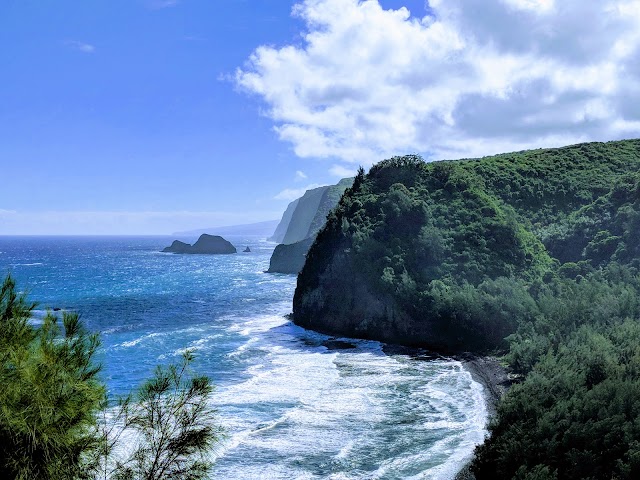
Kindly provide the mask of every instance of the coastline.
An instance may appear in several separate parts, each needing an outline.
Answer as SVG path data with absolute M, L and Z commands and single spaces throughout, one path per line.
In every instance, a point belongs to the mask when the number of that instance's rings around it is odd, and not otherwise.
M 509 376 L 505 367 L 501 365 L 497 357 L 489 356 L 477 356 L 470 354 L 464 354 L 454 357 L 461 362 L 466 370 L 469 371 L 473 379 L 484 387 L 486 403 L 489 421 L 496 415 L 497 405 L 499 401 L 509 388 L 513 381 Z M 470 462 L 463 466 L 453 479 L 455 480 L 475 480 L 475 477 L 470 470 Z

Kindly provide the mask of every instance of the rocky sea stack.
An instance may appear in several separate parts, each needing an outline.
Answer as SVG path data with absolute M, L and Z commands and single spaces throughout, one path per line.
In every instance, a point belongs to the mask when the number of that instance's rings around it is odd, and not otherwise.
M 206 234 L 202 234 L 194 245 L 193 245 L 176 240 L 170 246 L 163 249 L 162 252 L 168 253 L 187 254 L 228 254 L 237 253 L 236 248 L 227 240 L 220 236 Z

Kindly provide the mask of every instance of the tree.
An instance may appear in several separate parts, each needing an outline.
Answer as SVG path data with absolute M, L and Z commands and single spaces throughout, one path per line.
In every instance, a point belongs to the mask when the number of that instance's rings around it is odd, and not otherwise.
M 94 364 L 94 356 L 100 344 L 98 336 L 85 331 L 77 314 L 64 312 L 61 325 L 57 316 L 48 313 L 39 327 L 29 322 L 35 303 L 29 303 L 25 295 L 17 294 L 15 280 L 8 274 L 0 290 L 0 400 L 0 477 L 22 479 L 54 479 L 77 478 L 83 475 L 83 455 L 98 448 L 100 439 L 95 430 L 96 418 L 104 393 L 104 387 L 97 377 L 101 366 Z
M 222 436 L 221 428 L 214 423 L 214 411 L 210 401 L 213 388 L 207 377 L 190 375 L 189 367 L 194 357 L 190 351 L 185 353 L 180 364 L 157 368 L 153 378 L 145 382 L 138 391 L 120 400 L 115 410 L 110 408 L 106 398 L 106 388 L 99 378 L 100 365 L 96 364 L 94 358 L 100 343 L 98 335 L 86 332 L 77 313 L 63 312 L 61 326 L 59 319 L 49 311 L 40 326 L 33 324 L 32 313 L 37 304 L 28 302 L 26 295 L 17 293 L 15 280 L 8 274 L 0 289 L 0 426 L 0 478 L 59 480 L 96 478 L 160 480 L 164 479 L 193 480 L 204 478 L 212 467 L 211 449 Z M 132 443 L 134 447 L 129 457 L 124 454 Z
M 154 480 L 174 479 L 194 480 L 206 478 L 213 464 L 211 454 L 215 444 L 222 438 L 222 429 L 215 424 L 215 411 L 210 403 L 213 387 L 206 376 L 191 376 L 188 368 L 194 358 L 192 352 L 186 351 L 180 364 L 157 368 L 154 377 L 143 384 L 138 391 L 119 401 L 116 417 L 111 419 L 103 432 L 105 441 L 100 476 L 106 479 L 131 480 L 135 479 Z M 125 448 L 129 453 L 123 458 Z

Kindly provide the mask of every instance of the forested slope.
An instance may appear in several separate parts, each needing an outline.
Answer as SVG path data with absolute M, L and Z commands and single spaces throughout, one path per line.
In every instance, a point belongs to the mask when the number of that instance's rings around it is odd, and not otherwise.
M 489 441 L 479 448 L 473 468 L 478 478 L 638 478 L 640 471 L 640 408 L 635 400 L 640 392 L 640 282 L 638 278 L 640 231 L 640 140 L 629 140 L 505 154 L 481 159 L 427 163 L 414 156 L 392 158 L 375 165 L 367 175 L 360 172 L 310 249 L 294 296 L 294 322 L 321 331 L 434 348 L 444 352 L 469 351 L 503 353 L 512 370 L 525 378 L 502 399 Z

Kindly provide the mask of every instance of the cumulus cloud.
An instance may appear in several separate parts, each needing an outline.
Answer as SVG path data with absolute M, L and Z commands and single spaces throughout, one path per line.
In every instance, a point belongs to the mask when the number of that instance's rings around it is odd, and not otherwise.
M 304 180 L 308 178 L 306 174 L 303 172 L 299 170 L 295 172 L 295 179 L 296 181 L 300 181 Z
M 307 190 L 319 187 L 321 185 L 313 183 L 305 187 L 297 188 L 291 188 L 285 189 L 280 192 L 274 196 L 274 199 L 279 200 L 284 200 L 291 201 L 296 199 L 302 196 Z
M 431 159 L 476 156 L 506 151 L 587 141 L 635 137 L 640 134 L 640 40 L 640 0 L 430 0 L 424 12 L 410 12 L 405 8 L 386 10 L 375 0 L 306 0 L 294 6 L 293 13 L 307 25 L 299 45 L 259 46 L 235 76 L 239 87 L 262 98 L 279 138 L 290 143 L 299 157 L 330 158 L 367 165 L 392 155 L 416 151 Z

